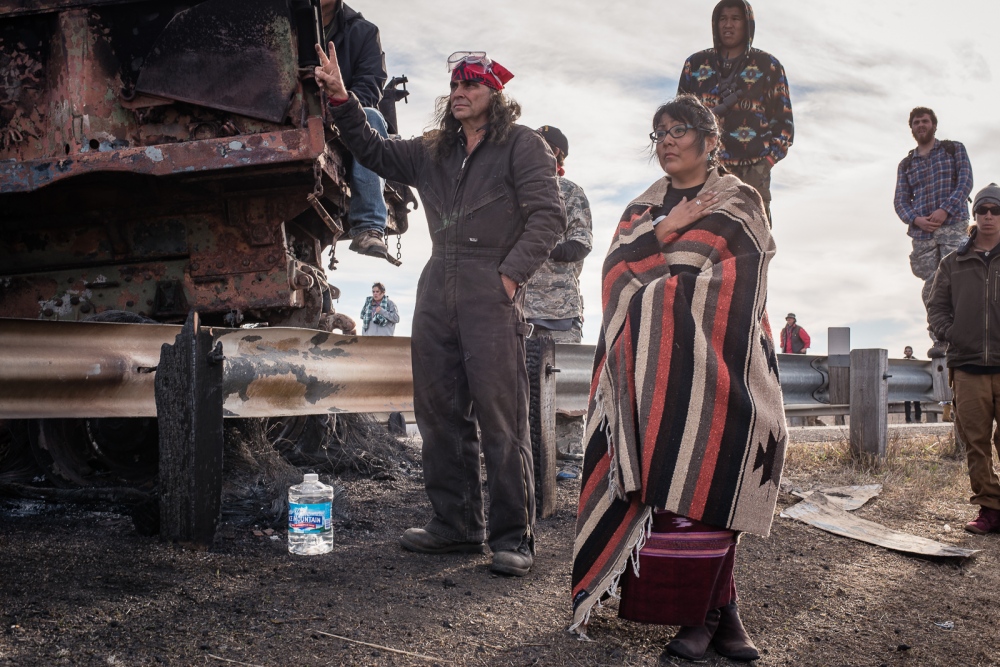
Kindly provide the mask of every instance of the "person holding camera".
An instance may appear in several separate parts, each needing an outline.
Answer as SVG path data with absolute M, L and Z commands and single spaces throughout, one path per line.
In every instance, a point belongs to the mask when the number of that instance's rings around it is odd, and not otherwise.
M 788 84 L 783 67 L 773 55 L 752 47 L 755 29 L 753 10 L 746 0 L 721 0 L 713 10 L 712 25 L 714 47 L 694 54 L 686 60 L 678 85 L 678 94 L 691 93 L 715 113 L 722 129 L 720 161 L 726 170 L 757 190 L 761 197 L 770 224 L 770 170 L 777 162 L 785 157 L 794 137 L 793 119 Z

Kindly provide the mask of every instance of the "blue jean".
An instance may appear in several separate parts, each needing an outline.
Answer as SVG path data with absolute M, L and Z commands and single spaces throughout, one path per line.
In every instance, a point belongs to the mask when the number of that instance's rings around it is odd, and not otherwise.
M 384 180 L 352 158 L 350 185 L 352 195 L 348 217 L 350 225 L 350 234 L 352 238 L 364 231 L 375 230 L 381 233 L 386 229 L 387 210 L 383 194 Z M 370 126 L 383 137 L 387 137 L 387 128 L 384 118 L 377 109 L 365 108 L 364 111 Z

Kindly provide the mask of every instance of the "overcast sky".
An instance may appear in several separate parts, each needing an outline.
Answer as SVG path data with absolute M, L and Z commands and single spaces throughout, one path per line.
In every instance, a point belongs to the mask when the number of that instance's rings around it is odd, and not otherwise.
M 891 357 L 901 357 L 903 345 L 911 344 L 921 358 L 929 347 L 919 281 L 908 270 L 910 242 L 892 204 L 897 164 L 914 145 L 906 121 L 913 106 L 931 106 L 939 117 L 938 137 L 964 142 L 976 177 L 973 192 L 1000 179 L 1000 62 L 998 58 L 1000 3 L 995 0 L 840 2 L 756 0 L 756 46 L 775 55 L 786 68 L 795 120 L 795 144 L 772 172 L 774 235 L 779 252 L 770 266 L 768 312 L 776 334 L 789 310 L 813 337 L 811 353 L 826 354 L 828 326 L 851 326 L 853 348 L 887 348 Z M 534 128 L 548 123 L 563 130 L 571 144 L 565 174 L 585 190 L 593 209 L 595 246 L 582 277 L 586 313 L 583 342 L 596 343 L 600 321 L 600 268 L 617 222 L 627 203 L 663 174 L 656 162 L 648 160 L 648 134 L 654 108 L 674 95 L 685 57 L 711 45 L 711 1 L 646 0 L 609 2 L 585 0 L 508 0 L 498 3 L 444 3 L 428 0 L 355 0 L 349 4 L 379 26 L 390 74 L 409 77 L 410 102 L 398 108 L 402 136 L 417 136 L 430 124 L 435 97 L 448 91 L 447 55 L 457 50 L 483 50 L 515 74 L 506 91 L 524 107 L 521 122 Z M 402 314 L 396 335 L 409 335 L 418 275 L 430 253 L 430 240 L 422 210 L 410 217 L 410 230 L 402 239 L 403 267 L 348 252 L 346 243 L 339 245 L 340 268 L 330 277 L 343 291 L 337 309 L 357 318 L 373 281 L 382 281 Z

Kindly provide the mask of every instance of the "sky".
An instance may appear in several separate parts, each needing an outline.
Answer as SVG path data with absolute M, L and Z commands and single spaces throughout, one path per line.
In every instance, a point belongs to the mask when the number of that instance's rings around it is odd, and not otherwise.
M 930 345 L 920 295 L 921 283 L 909 270 L 910 240 L 892 205 L 897 164 L 915 144 L 906 122 L 910 108 L 930 106 L 939 118 L 937 137 L 963 142 L 971 158 L 975 192 L 1000 178 L 1000 39 L 991 34 L 1000 23 L 1000 3 L 995 0 L 840 2 L 758 0 L 752 3 L 757 24 L 754 45 L 779 58 L 789 80 L 796 135 L 788 156 L 772 170 L 773 235 L 778 249 L 769 269 L 768 313 L 776 335 L 790 311 L 813 338 L 811 354 L 827 354 L 827 327 L 851 327 L 851 348 L 884 348 L 896 359 L 911 344 L 921 359 Z M 418 0 L 357 0 L 347 3 L 379 27 L 390 76 L 408 76 L 409 103 L 397 106 L 402 137 L 418 136 L 431 125 L 435 99 L 448 91 L 447 55 L 457 50 L 484 50 L 516 75 L 505 89 L 524 108 L 521 123 L 534 128 L 547 124 L 559 127 L 570 140 L 565 175 L 583 188 L 590 200 L 594 223 L 594 249 L 585 264 L 581 281 L 585 305 L 584 343 L 596 343 L 600 324 L 600 269 L 615 228 L 626 205 L 663 174 L 657 162 L 649 159 L 647 135 L 656 106 L 673 97 L 685 58 L 711 45 L 711 13 L 716 1 L 638 0 L 543 0 L 466 4 Z M 348 251 L 346 241 L 338 246 L 339 267 L 329 277 L 343 292 L 336 309 L 357 319 L 373 281 L 383 282 L 402 315 L 395 334 L 409 336 L 418 276 L 430 253 L 430 239 L 422 209 L 410 215 L 410 229 L 402 238 L 402 267 Z

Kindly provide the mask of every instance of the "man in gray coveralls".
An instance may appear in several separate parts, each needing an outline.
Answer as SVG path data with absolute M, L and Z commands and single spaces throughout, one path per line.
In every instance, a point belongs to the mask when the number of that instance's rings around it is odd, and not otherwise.
M 418 282 L 411 342 L 415 416 L 422 437 L 425 486 L 433 508 L 433 518 L 422 528 L 409 528 L 400 539 L 404 548 L 422 553 L 485 552 L 486 528 L 480 478 L 480 445 L 485 459 L 489 497 L 489 545 L 493 552 L 492 571 L 518 576 L 528 573 L 534 561 L 534 500 L 533 467 L 528 421 L 529 393 L 524 340 L 530 329 L 523 317 L 524 284 L 547 258 L 567 225 L 559 193 L 554 158 L 539 134 L 515 123 L 521 108 L 502 93 L 512 74 L 481 52 L 461 52 L 450 56 L 451 94 L 439 101 L 439 128 L 413 140 L 386 140 L 371 128 L 356 97 L 345 90 L 333 48 L 316 70 L 316 81 L 327 92 L 330 111 L 345 143 L 359 162 L 386 178 L 416 187 L 424 205 L 434 248 Z

